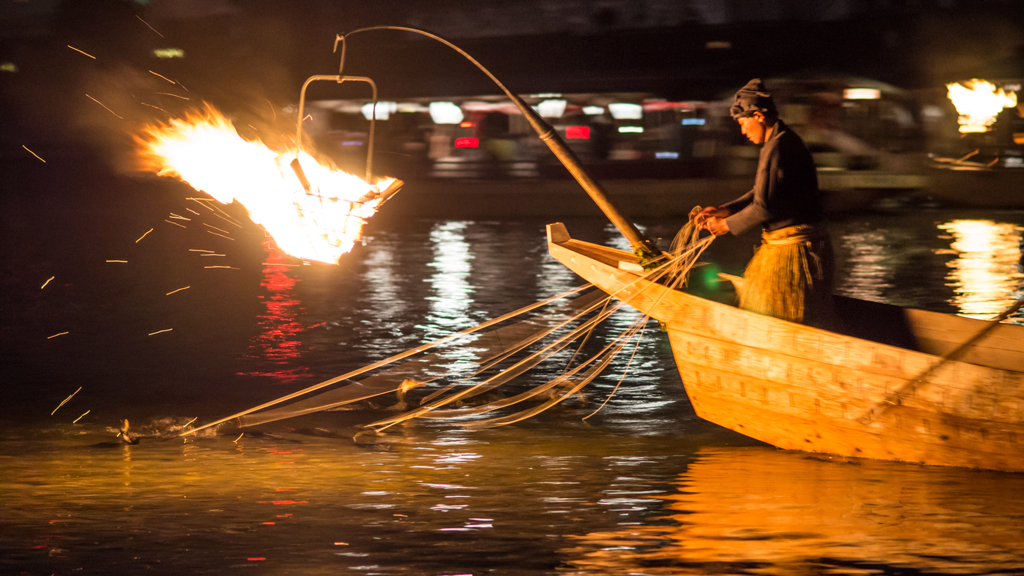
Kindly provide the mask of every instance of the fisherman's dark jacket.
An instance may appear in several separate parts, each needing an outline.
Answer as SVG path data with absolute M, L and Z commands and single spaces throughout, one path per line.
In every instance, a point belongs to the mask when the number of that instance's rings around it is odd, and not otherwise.
M 725 219 L 731 232 L 736 235 L 740 235 L 759 225 L 770 231 L 794 225 L 813 224 L 822 220 L 823 214 L 814 161 L 802 139 L 779 119 L 761 150 L 753 189 L 737 199 L 722 206 L 734 213 Z

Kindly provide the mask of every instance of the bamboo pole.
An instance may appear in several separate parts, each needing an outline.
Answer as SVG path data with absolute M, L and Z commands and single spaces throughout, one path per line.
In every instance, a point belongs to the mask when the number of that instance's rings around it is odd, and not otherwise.
M 660 250 L 648 239 L 642 235 L 633 223 L 625 219 L 614 204 L 608 199 L 605 191 L 584 169 L 575 154 L 553 128 L 546 122 L 516 94 L 509 93 L 508 95 L 523 114 L 542 140 L 611 222 L 629 242 L 634 251 L 648 258 L 660 255 Z
M 552 127 L 516 94 L 512 92 L 481 64 L 467 53 L 447 40 L 428 32 L 414 28 L 398 26 L 375 26 L 355 30 L 343 35 L 336 35 L 335 51 L 340 41 L 342 46 L 341 59 L 341 69 L 344 65 L 346 38 L 356 33 L 379 30 L 393 30 L 411 32 L 436 40 L 459 53 L 480 69 L 499 87 L 518 108 L 542 140 L 611 222 L 629 242 L 634 252 L 644 259 L 650 259 L 660 256 L 661 252 L 651 240 L 642 235 L 636 227 L 624 217 L 614 204 L 609 200 L 605 191 L 584 169 L 576 156 Z

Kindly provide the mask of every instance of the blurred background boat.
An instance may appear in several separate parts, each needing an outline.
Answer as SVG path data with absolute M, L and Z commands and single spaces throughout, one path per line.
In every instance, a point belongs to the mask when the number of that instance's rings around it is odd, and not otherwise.
M 81 3 L 14 2 L 0 7 L 0 98 L 12 113 L 0 118 L 0 155 L 33 161 L 22 145 L 46 157 L 87 152 L 115 165 L 124 127 L 84 93 L 130 120 L 163 119 L 191 102 L 159 93 L 174 89 L 163 77 L 224 110 L 248 136 L 274 141 L 296 120 L 296 88 L 306 76 L 338 66 L 329 48 L 336 32 L 384 23 L 425 27 L 466 47 L 555 126 L 628 214 L 673 217 L 698 204 L 716 203 L 747 191 L 758 153 L 727 115 L 728 98 L 751 77 L 763 77 L 775 93 L 784 118 L 806 141 L 814 155 L 829 211 L 937 205 L 1024 208 L 1024 134 L 1020 106 L 1003 110 L 983 145 L 958 131 L 957 111 L 947 96 L 946 84 L 984 77 L 1008 92 L 1019 92 L 1024 68 L 1024 17 L 1002 0 L 949 0 L 936 6 L 894 4 L 880 7 L 846 1 L 823 6 L 792 0 L 748 6 L 742 2 L 665 3 L 610 0 L 591 5 L 554 0 L 524 0 L 485 9 L 455 2 L 414 4 L 311 1 L 299 8 L 240 0 L 210 4 L 106 0 L 101 10 Z M 546 197 L 547 216 L 563 216 L 572 206 L 560 198 L 578 193 L 565 171 L 529 133 L 525 121 L 486 79 L 448 50 L 417 38 L 370 34 L 356 40 L 347 67 L 354 74 L 370 74 L 379 85 L 377 166 L 408 183 L 412 199 L 390 207 L 424 216 L 463 217 L 477 204 L 480 217 L 512 215 L 539 208 L 535 197 Z M 368 127 L 365 88 L 321 86 L 312 91 L 307 128 L 325 153 L 344 166 L 363 164 Z M 953 167 L 948 164 L 980 148 L 986 149 Z M 516 200 L 500 202 L 514 188 Z M 94 61 L 66 46 L 90 52 Z

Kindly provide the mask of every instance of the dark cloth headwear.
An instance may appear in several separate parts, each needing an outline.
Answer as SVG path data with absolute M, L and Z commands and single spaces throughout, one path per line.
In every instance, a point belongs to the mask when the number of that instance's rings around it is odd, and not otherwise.
M 730 109 L 730 113 L 733 119 L 737 119 L 751 116 L 755 111 L 764 114 L 773 114 L 777 112 L 775 104 L 769 91 L 761 79 L 754 78 L 736 93 L 734 101 Z

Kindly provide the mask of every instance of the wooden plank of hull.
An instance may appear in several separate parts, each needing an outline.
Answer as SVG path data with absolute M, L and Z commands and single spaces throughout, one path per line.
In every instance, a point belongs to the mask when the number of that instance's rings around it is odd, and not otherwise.
M 941 356 L 951 351 L 979 330 L 979 325 L 982 321 L 928 311 L 906 309 L 907 319 L 916 335 L 921 350 L 936 355 Z M 1003 324 L 997 327 L 985 338 L 982 346 L 973 347 L 961 357 L 961 361 L 1017 371 L 1024 371 L 1024 337 L 1020 336 L 1020 326 Z
M 835 403 L 835 414 L 848 418 L 858 418 L 893 391 L 907 381 L 891 375 L 880 374 L 854 362 L 836 363 L 835 359 L 825 356 L 801 357 L 714 338 L 670 325 L 668 331 L 675 358 L 690 365 L 727 370 L 740 377 L 758 379 L 784 386 L 794 393 L 812 393 L 823 402 Z M 1024 399 L 1020 396 L 1024 385 L 1024 374 L 966 365 L 959 372 L 954 365 L 947 371 L 955 374 L 956 386 L 925 386 L 915 395 L 904 398 L 903 406 L 944 411 L 951 416 L 1010 424 L 1024 421 Z
M 806 391 L 794 393 L 787 387 L 757 379 L 743 378 L 728 372 L 690 366 L 679 362 L 680 372 L 690 400 L 698 416 L 725 427 L 780 448 L 928 464 L 984 468 L 1009 471 L 1024 471 L 1024 426 L 960 418 L 904 406 L 896 407 L 868 427 L 848 417 L 844 418 L 834 405 Z
M 1024 372 L 1004 368 L 1020 364 L 1021 326 L 1006 326 L 993 345 L 996 355 L 978 354 L 972 360 L 989 357 L 998 368 L 959 361 L 948 362 L 907 399 L 866 424 L 857 420 L 900 386 L 940 360 L 935 355 L 843 335 L 747 312 L 655 284 L 619 268 L 618 261 L 636 261 L 630 253 L 569 239 L 564 230 L 549 235 L 549 252 L 573 271 L 611 294 L 666 324 L 674 356 L 694 408 L 702 418 L 781 448 L 931 464 L 1024 471 Z M 931 320 L 931 346 L 940 348 L 969 335 L 979 322 L 961 319 L 937 323 L 925 314 L 914 317 L 918 324 Z

